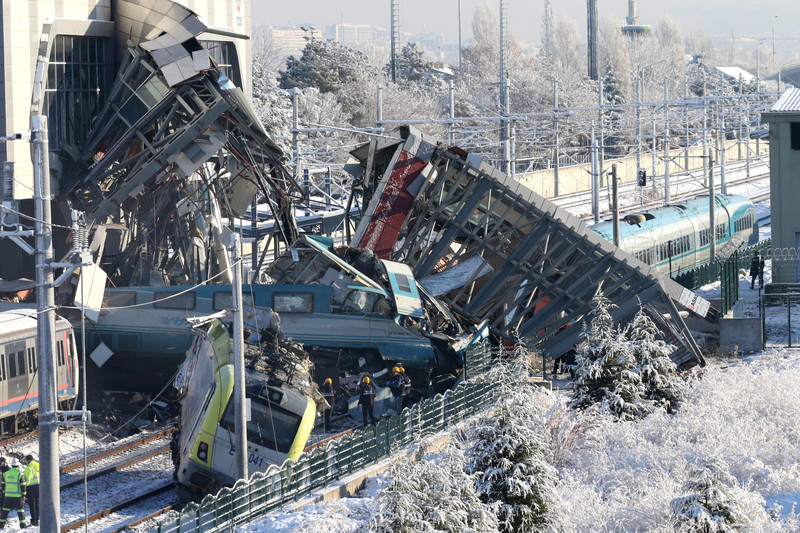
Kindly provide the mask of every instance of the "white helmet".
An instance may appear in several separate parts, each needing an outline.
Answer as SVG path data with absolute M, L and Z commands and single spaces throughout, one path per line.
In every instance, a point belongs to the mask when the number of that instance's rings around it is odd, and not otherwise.
M 11 467 L 17 467 L 19 464 L 18 460 L 16 458 L 12 458 L 10 464 Z

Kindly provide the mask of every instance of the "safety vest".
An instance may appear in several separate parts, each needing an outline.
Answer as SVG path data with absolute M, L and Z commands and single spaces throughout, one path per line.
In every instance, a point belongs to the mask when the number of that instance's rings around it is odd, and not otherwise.
M 39 463 L 34 460 L 29 463 L 25 469 L 23 476 L 26 484 L 29 486 L 39 484 Z
M 3 479 L 5 487 L 4 493 L 6 497 L 23 497 L 24 480 L 20 472 L 17 468 L 13 467 L 3 473 Z

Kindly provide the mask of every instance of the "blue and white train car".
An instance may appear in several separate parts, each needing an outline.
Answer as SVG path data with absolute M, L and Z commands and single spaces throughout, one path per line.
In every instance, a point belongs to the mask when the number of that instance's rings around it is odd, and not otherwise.
M 38 371 L 39 363 L 36 343 L 37 333 L 37 316 L 35 308 L 18 304 L 1 304 L 0 309 L 0 430 L 3 434 L 16 432 L 24 428 L 33 426 L 33 416 L 38 408 Z M 55 351 L 57 394 L 59 405 L 65 407 L 76 398 L 78 391 L 78 364 L 74 333 L 71 324 L 65 319 L 57 316 L 55 331 Z
M 628 214 L 620 220 L 620 248 L 668 276 L 675 277 L 709 263 L 711 235 L 709 216 L 709 196 L 700 196 L 681 204 L 676 204 Z M 757 218 L 754 206 L 749 198 L 742 196 L 715 194 L 715 217 L 716 227 L 714 231 L 717 249 L 729 241 L 734 234 L 744 246 L 757 244 L 759 238 Z M 594 232 L 613 243 L 613 221 L 604 221 L 590 227 Z

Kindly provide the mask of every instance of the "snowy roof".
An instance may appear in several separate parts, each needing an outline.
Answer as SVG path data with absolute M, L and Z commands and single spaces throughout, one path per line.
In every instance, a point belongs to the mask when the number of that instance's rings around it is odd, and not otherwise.
M 800 89 L 796 88 L 788 88 L 778 100 L 770 109 L 770 111 L 776 112 L 793 112 L 800 111 Z
M 715 67 L 716 72 L 717 71 L 732 79 L 737 80 L 741 77 L 742 81 L 749 82 L 753 80 L 754 76 L 748 72 L 738 67 L 720 67 L 719 66 Z

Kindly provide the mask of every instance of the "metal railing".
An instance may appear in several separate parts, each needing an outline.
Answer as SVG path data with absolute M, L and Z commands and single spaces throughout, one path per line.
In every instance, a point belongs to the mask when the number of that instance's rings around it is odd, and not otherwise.
M 491 361 L 491 351 L 487 345 L 469 349 L 465 357 L 474 377 L 442 395 L 423 401 L 400 413 L 381 419 L 377 424 L 351 433 L 301 455 L 297 461 L 287 461 L 279 466 L 273 465 L 265 472 L 254 473 L 249 480 L 240 480 L 231 488 L 224 488 L 214 495 L 208 495 L 199 503 L 189 503 L 176 516 L 160 521 L 151 531 L 161 533 L 177 533 L 231 531 L 237 526 L 248 523 L 333 482 L 360 471 L 390 456 L 400 448 L 443 429 L 450 427 L 479 412 L 493 400 L 494 384 L 481 378 Z

